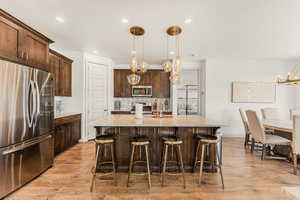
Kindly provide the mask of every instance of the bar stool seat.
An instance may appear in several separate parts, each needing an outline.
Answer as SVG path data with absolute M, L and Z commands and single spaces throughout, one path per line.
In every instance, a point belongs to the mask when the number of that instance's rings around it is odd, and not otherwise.
M 196 135 L 195 137 L 199 140 L 201 140 L 201 142 L 210 143 L 217 143 L 219 139 L 217 136 L 205 135 Z
M 172 145 L 181 144 L 183 143 L 183 140 L 181 138 L 174 136 L 165 136 L 167 137 L 162 137 L 162 142 L 163 140 L 164 144 L 168 144 Z
M 131 144 L 138 145 L 145 145 L 150 143 L 150 139 L 146 136 L 136 136 L 130 139 Z
M 97 138 L 95 140 L 96 143 L 106 144 L 107 143 L 113 143 L 115 139 L 115 137 L 110 135 L 99 135 L 101 136 L 97 136 Z

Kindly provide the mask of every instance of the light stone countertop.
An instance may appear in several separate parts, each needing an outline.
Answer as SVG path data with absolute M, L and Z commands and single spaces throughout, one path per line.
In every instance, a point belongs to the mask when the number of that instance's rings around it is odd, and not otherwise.
M 82 114 L 79 112 L 67 112 L 65 113 L 56 114 L 54 117 L 54 119 L 56 119 L 61 118 L 73 115 Z
M 154 119 L 152 115 L 144 115 L 144 119 L 137 119 L 136 120 L 135 115 L 109 115 L 100 119 L 90 123 L 92 124 L 89 124 L 96 127 L 189 127 L 193 128 L 202 127 L 211 127 L 209 128 L 217 127 L 215 128 L 225 126 L 225 124 L 221 122 L 219 122 L 208 120 L 201 116 L 195 116 L 197 115 L 189 116 L 172 116 L 170 115 L 163 118 L 155 118 Z

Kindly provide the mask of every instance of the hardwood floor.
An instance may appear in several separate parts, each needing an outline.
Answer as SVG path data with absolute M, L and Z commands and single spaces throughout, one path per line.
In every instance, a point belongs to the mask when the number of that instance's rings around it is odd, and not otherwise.
M 95 150 L 92 142 L 77 145 L 56 157 L 54 166 L 45 173 L 10 196 L 5 199 L 10 200 L 89 200 L 112 199 L 195 199 L 217 200 L 268 199 L 275 200 L 289 199 L 292 197 L 284 192 L 282 187 L 300 186 L 300 175 L 296 176 L 292 174 L 293 170 L 291 164 L 284 161 L 272 160 L 268 160 L 260 161 L 260 154 L 254 155 L 250 154 L 250 149 L 244 150 L 243 145 L 243 139 L 224 138 L 223 170 L 225 185 L 225 191 L 222 190 L 219 174 L 204 174 L 204 184 L 200 187 L 195 183 L 196 177 L 191 174 L 187 174 L 187 189 L 183 189 L 182 184 L 181 176 L 166 176 L 166 185 L 163 189 L 160 185 L 160 177 L 157 173 L 152 175 L 152 187 L 151 191 L 148 190 L 146 177 L 142 176 L 136 176 L 132 178 L 133 181 L 128 189 L 126 186 L 127 174 L 119 174 L 119 183 L 116 188 L 113 184 L 113 180 L 105 180 L 96 177 L 95 188 L 93 193 L 89 192 L 91 177 L 90 169 L 94 163 L 93 159 Z

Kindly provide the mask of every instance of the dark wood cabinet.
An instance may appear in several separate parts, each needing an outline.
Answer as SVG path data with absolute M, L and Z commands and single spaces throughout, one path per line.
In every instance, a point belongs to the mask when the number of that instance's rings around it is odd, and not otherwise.
M 141 79 L 139 84 L 137 85 L 141 85 L 152 86 L 152 93 L 154 98 L 169 98 L 170 96 L 170 81 L 169 79 L 170 73 L 166 73 L 162 70 L 148 70 L 147 72 L 141 75 Z M 114 72 L 114 97 L 132 97 L 131 92 L 131 85 L 130 85 L 127 80 L 127 76 L 132 72 L 128 69 L 115 69 Z
M 81 115 L 79 114 L 77 115 L 73 115 L 56 119 L 55 120 L 55 126 L 54 145 L 54 149 L 55 155 L 56 155 L 66 150 L 76 144 L 77 144 L 81 137 Z
M 21 33 L 21 28 L 15 24 L 10 21 L 6 19 L 2 16 L 0 14 L 0 55 L 5 58 L 13 60 L 18 60 L 19 58 L 19 40 Z
M 49 60 L 51 72 L 54 74 L 55 86 L 55 96 L 72 96 L 72 60 L 66 57 L 55 51 L 50 49 L 49 56 Z
M 131 74 L 131 72 L 130 70 L 122 69 L 115 69 L 114 72 L 114 97 L 131 97 L 132 88 L 130 84 L 128 83 L 127 76 Z
M 0 10 L 0 57 L 12 61 L 22 64 L 31 66 L 40 69 L 50 72 L 48 55 L 49 53 L 49 44 L 54 42 L 42 34 L 36 31 L 1 9 Z

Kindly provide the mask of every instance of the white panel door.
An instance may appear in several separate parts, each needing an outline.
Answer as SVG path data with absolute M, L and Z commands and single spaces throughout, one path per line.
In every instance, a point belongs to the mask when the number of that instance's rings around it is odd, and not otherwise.
M 96 133 L 95 128 L 90 124 L 94 121 L 106 115 L 107 115 L 108 107 L 108 67 L 105 65 L 98 64 L 94 63 L 88 63 L 87 76 L 87 139 L 94 139 L 96 135 Z

